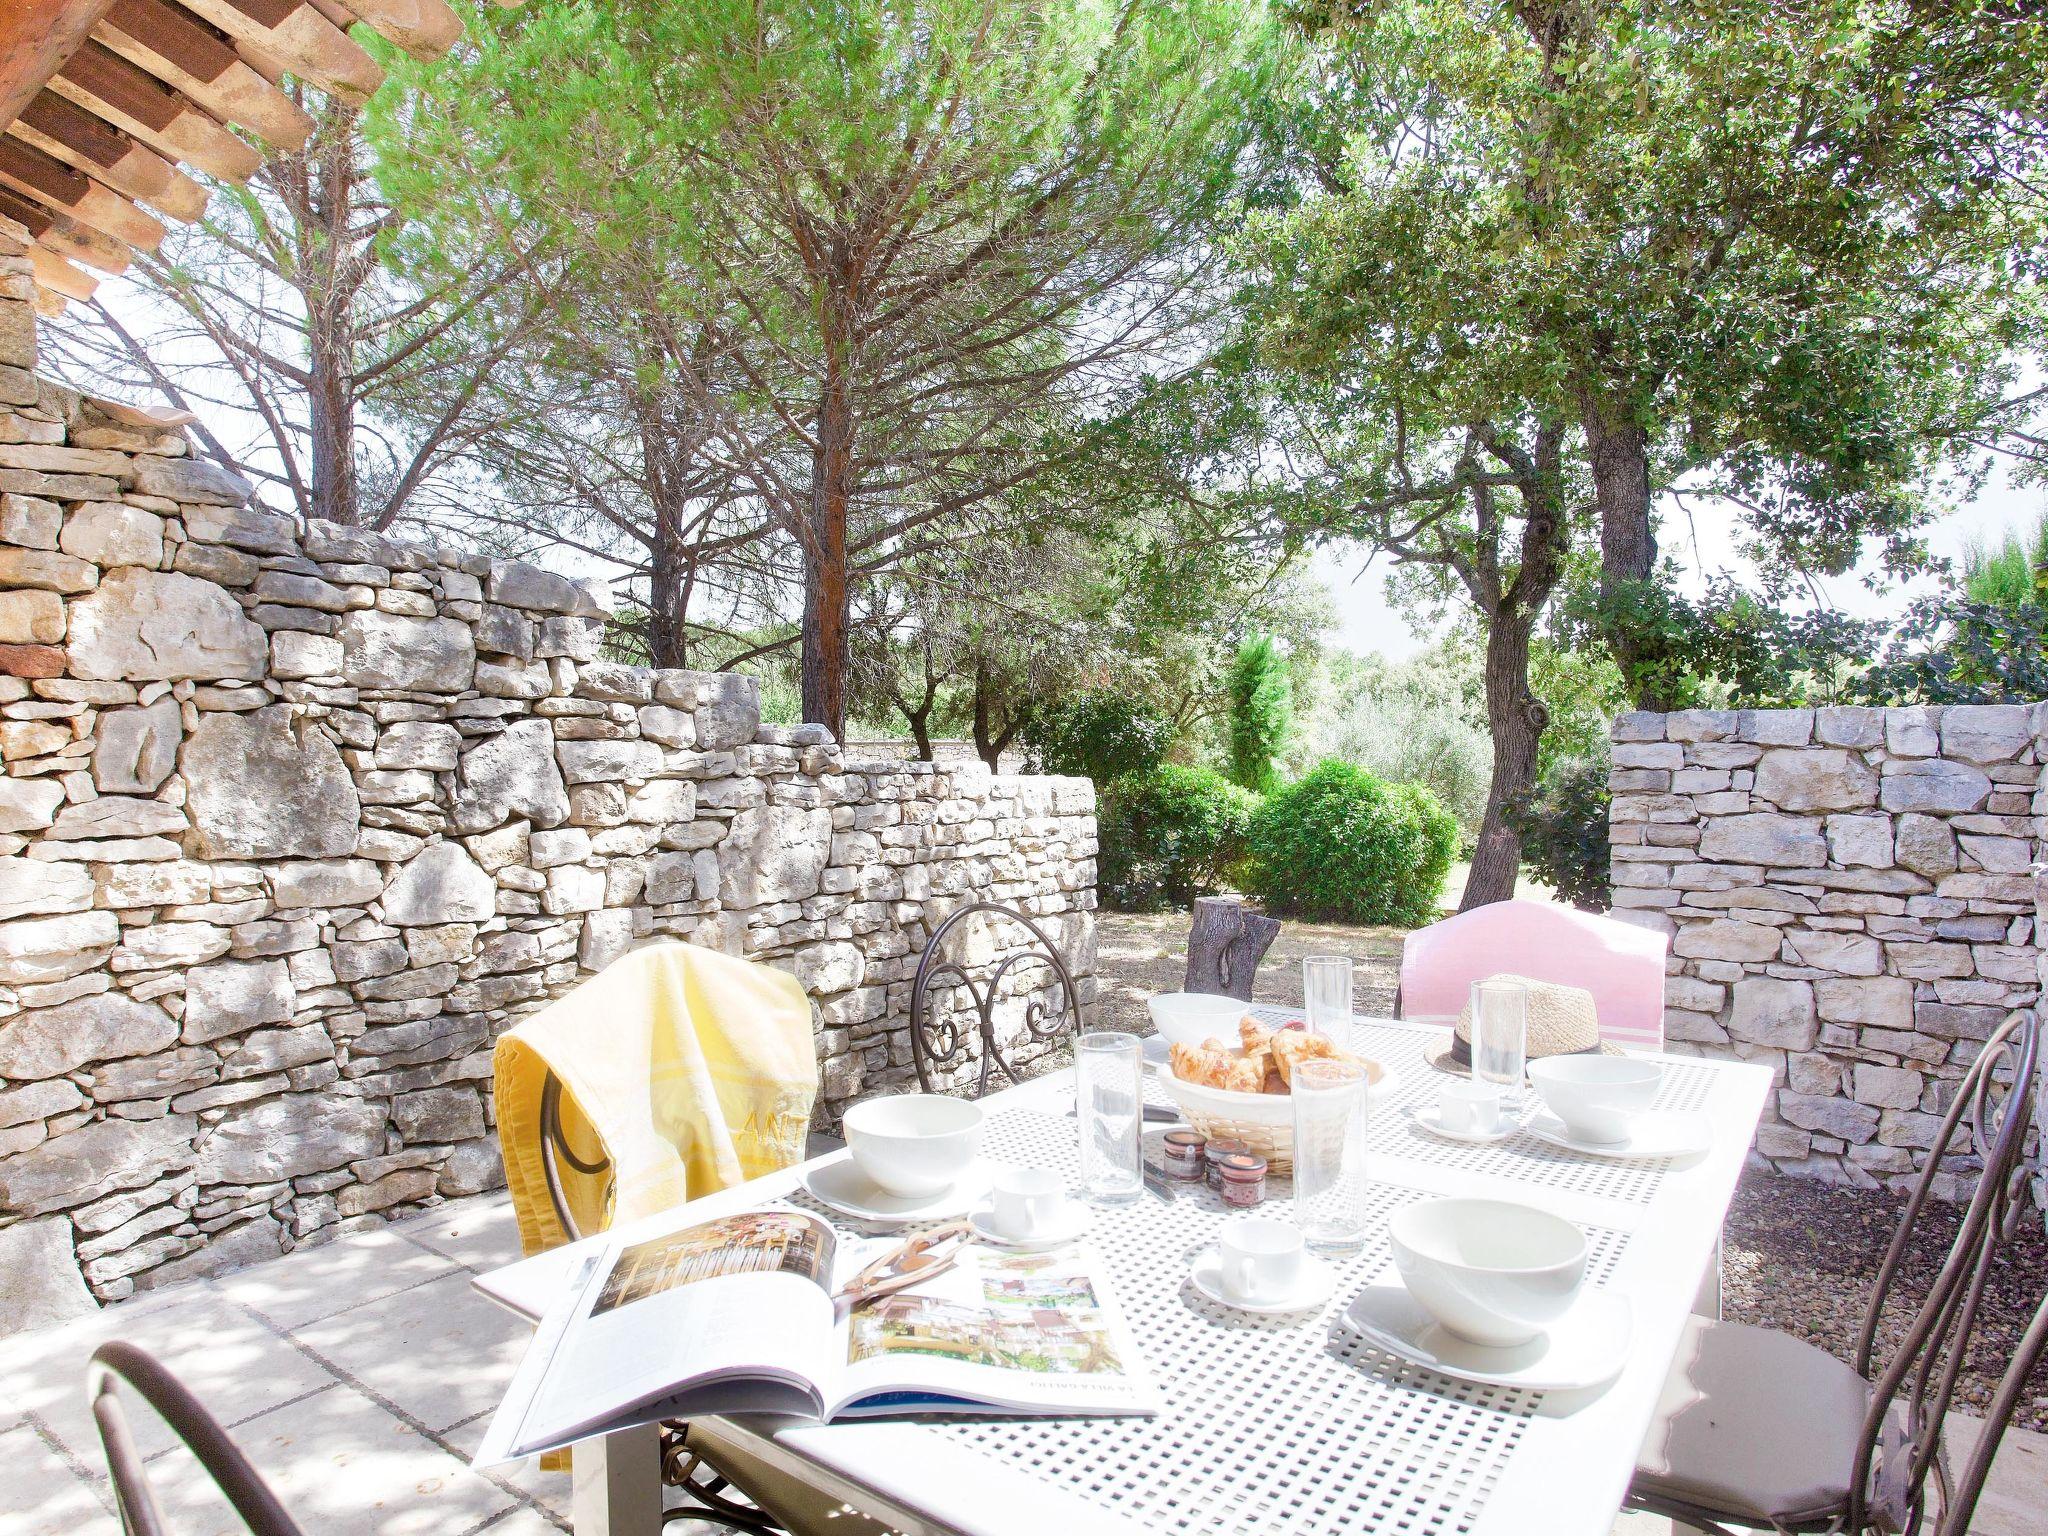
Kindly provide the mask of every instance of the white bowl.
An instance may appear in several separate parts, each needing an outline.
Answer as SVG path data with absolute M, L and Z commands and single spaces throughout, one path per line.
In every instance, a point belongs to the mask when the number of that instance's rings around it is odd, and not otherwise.
M 1448 1331 L 1473 1343 L 1496 1347 L 1517 1346 L 1534 1338 L 1569 1308 L 1582 1282 L 1587 1254 L 1586 1236 L 1571 1222 L 1534 1208 L 1505 1201 L 1468 1198 L 1438 1198 L 1419 1201 L 1396 1210 L 1388 1222 L 1389 1243 L 1397 1269 L 1410 1292 Z
M 1658 1063 L 1606 1055 L 1578 1054 L 1535 1059 L 1526 1063 L 1529 1080 L 1541 1098 L 1575 1136 L 1589 1142 L 1620 1142 L 1628 1136 L 1630 1119 L 1650 1107 L 1662 1077 Z
M 1148 999 L 1148 1007 L 1156 1032 L 1171 1043 L 1198 1046 L 1213 1035 L 1235 1049 L 1239 1042 L 1238 1025 L 1251 1006 L 1237 998 L 1215 994 L 1174 992 L 1154 995 Z
M 982 1136 L 984 1116 L 980 1106 L 968 1101 L 933 1094 L 911 1094 L 865 1100 L 852 1106 L 842 1118 L 842 1128 L 854 1162 L 867 1177 L 889 1194 L 908 1197 L 937 1195 L 952 1187 L 975 1159 Z

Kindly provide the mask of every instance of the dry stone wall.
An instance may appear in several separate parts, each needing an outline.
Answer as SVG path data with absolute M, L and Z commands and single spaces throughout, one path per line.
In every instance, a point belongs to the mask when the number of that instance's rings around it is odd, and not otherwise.
M 2037 1008 L 2043 981 L 2038 863 L 2044 831 L 2043 764 L 2048 762 L 2048 704 L 1928 708 L 1701 711 L 1623 716 L 1613 730 L 1611 837 L 1615 912 L 1671 934 L 1666 1031 L 1677 1048 L 1769 1063 L 1779 1079 L 1755 1152 L 1779 1170 L 1865 1186 L 1903 1183 L 1918 1170 L 1957 1081 L 1990 1033 L 2015 1012 Z
M 488 1091 L 491 1043 L 505 1026 L 640 941 L 675 935 L 791 969 L 814 999 L 825 1118 L 865 1089 L 911 1077 L 904 1017 L 913 969 L 930 927 L 961 901 L 992 897 L 1034 914 L 1064 948 L 1086 997 L 1093 968 L 1094 795 L 1087 780 L 991 776 L 981 765 L 851 761 L 821 729 L 763 727 L 751 678 L 620 666 L 599 658 L 606 613 L 593 591 L 547 571 L 260 512 L 240 475 L 192 456 L 181 432 L 36 379 L 26 271 L 0 234 L 0 1019 L 0 1331 L 290 1247 L 357 1220 L 479 1190 L 500 1181 Z

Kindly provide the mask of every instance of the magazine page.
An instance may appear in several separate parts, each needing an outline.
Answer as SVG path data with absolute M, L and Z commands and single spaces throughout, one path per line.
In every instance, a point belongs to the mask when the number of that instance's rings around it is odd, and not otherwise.
M 829 1417 L 865 1417 L 893 1413 L 1151 1414 L 1159 1411 L 1158 1395 L 1107 1283 L 1105 1268 L 1084 1244 L 1028 1255 L 974 1244 L 964 1248 L 952 1269 L 917 1287 L 861 1304 L 840 1321 L 842 1371 Z
M 821 1416 L 825 1404 L 816 1372 L 831 1374 L 837 1356 L 831 1290 L 838 1254 L 832 1227 L 802 1210 L 777 1209 L 742 1212 L 631 1241 L 621 1238 L 604 1247 L 541 1322 L 474 1462 L 480 1467 L 522 1458 L 604 1431 L 696 1412 L 776 1411 Z

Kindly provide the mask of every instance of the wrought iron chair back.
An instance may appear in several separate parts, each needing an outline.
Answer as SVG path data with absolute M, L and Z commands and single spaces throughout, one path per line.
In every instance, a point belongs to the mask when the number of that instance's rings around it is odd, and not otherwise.
M 580 1229 L 564 1190 L 561 1169 L 565 1165 L 580 1175 L 595 1177 L 604 1175 L 610 1168 L 609 1160 L 601 1156 L 594 1161 L 586 1161 L 570 1146 L 561 1118 L 561 1082 L 549 1071 L 543 1085 L 540 1110 L 540 1128 L 542 1161 L 549 1197 L 559 1224 L 572 1242 L 591 1235 Z
M 1927 1514 L 1926 1487 L 1931 1474 L 1946 1503 L 1950 1492 L 1941 1439 L 1943 1422 L 1961 1375 L 1994 1261 L 2027 1213 L 2023 1146 L 2033 1113 L 2039 1041 L 2039 1021 L 2032 1013 L 2017 1015 L 1993 1033 L 1959 1085 L 1882 1262 L 1859 1332 L 1854 1364 L 1874 1384 L 1851 1483 L 1847 1530 L 1916 1531 Z M 1918 1222 L 1939 1177 L 1972 1159 L 1980 1176 L 1945 1260 L 1900 1341 L 1878 1375 L 1878 1342 L 1884 1308 L 1897 1283 Z M 2004 1421 L 1986 1423 L 1985 1440 L 1994 1443 Z
M 1987 1407 L 1984 1423 L 1941 1514 L 1938 1536 L 1968 1536 L 1988 1475 L 2004 1433 L 2029 1388 L 2030 1378 L 2048 1354 L 2048 1295 L 2043 1300 Z
M 1007 980 L 1023 966 L 1043 966 L 1051 972 L 1045 984 L 1057 987 L 1056 1007 L 1043 996 L 1033 996 L 1024 1008 L 1025 1039 L 1040 1044 L 1079 1032 L 1082 1006 L 1065 959 L 1039 926 L 1021 912 L 996 902 L 975 902 L 950 914 L 931 934 L 915 974 L 910 1004 L 910 1028 L 914 1064 L 921 1088 L 932 1092 L 935 1075 L 949 1073 L 967 1059 L 978 1042 L 980 1065 L 973 1096 L 979 1098 L 987 1091 L 994 1069 L 1014 1083 L 1020 1080 L 1000 1049 L 994 1014 Z M 983 915 L 990 922 L 1015 924 L 1030 935 L 1027 942 L 1006 954 L 983 980 L 977 981 L 964 962 L 946 958 L 946 943 L 972 920 Z M 961 990 L 972 1009 L 973 1029 L 966 1028 L 958 1007 Z
M 114 1339 L 95 1349 L 88 1366 L 88 1395 L 106 1458 L 123 1536 L 163 1536 L 167 1528 L 132 1435 L 117 1387 L 122 1383 L 134 1391 L 185 1444 L 253 1536 L 302 1536 L 301 1530 L 248 1459 L 199 1400 L 159 1361 L 136 1345 Z

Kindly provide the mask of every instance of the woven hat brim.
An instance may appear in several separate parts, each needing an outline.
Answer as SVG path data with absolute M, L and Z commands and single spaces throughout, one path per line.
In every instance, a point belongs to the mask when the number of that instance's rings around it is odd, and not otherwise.
M 1442 1039 L 1424 1047 L 1424 1062 L 1433 1069 L 1457 1076 L 1470 1076 L 1470 1067 L 1453 1059 L 1452 1053 L 1455 1037 L 1455 1028 L 1445 1028 Z M 1599 1043 L 1598 1054 L 1620 1056 L 1628 1054 L 1624 1049 L 1604 1040 Z

